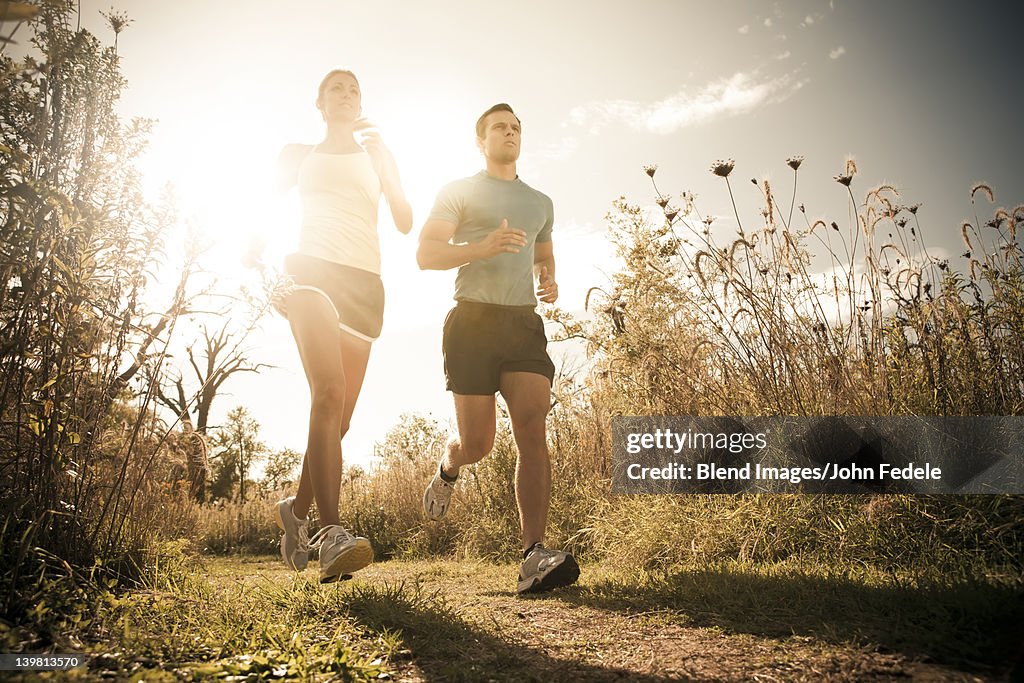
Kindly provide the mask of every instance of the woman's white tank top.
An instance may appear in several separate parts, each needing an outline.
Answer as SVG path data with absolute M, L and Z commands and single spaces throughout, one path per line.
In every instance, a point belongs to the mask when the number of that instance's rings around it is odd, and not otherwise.
M 331 154 L 317 152 L 315 147 L 304 158 L 299 168 L 298 186 L 302 207 L 302 218 L 298 251 L 303 254 L 380 274 L 380 250 L 377 229 L 377 214 L 381 191 L 380 182 L 367 153 Z

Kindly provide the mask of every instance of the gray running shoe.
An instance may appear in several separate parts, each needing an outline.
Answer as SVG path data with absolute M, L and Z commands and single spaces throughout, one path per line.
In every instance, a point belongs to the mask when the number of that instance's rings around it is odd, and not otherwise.
M 309 540 L 308 535 L 308 519 L 299 520 L 293 513 L 294 495 L 276 503 L 274 510 L 274 514 L 277 525 L 284 533 L 280 543 L 281 555 L 285 563 L 294 570 L 301 571 L 306 568 L 308 561 Z
M 579 578 L 579 567 L 572 554 L 566 552 L 546 549 L 539 543 L 532 547 L 521 565 L 517 590 L 519 594 L 544 592 L 556 588 L 573 584 Z
M 436 473 L 424 492 L 423 501 L 424 511 L 429 519 L 437 521 L 443 518 L 449 506 L 455 484 L 444 479 L 441 475 L 441 467 L 439 463 Z
M 374 553 L 371 545 L 367 538 L 353 536 L 345 529 L 338 525 L 329 525 L 319 529 L 311 540 L 310 546 L 319 549 L 320 575 L 320 583 L 329 583 L 348 578 L 352 573 L 369 565 L 373 561 Z

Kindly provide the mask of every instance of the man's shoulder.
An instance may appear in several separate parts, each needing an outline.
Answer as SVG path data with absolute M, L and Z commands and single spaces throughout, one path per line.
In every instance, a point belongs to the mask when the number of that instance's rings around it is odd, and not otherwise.
M 463 192 L 471 190 L 480 184 L 481 179 L 479 173 L 474 175 L 463 177 L 451 181 L 442 186 L 442 192 Z
M 526 183 L 520 179 L 519 181 L 525 191 L 534 195 L 544 203 L 549 206 L 553 206 L 553 201 L 549 196 Z

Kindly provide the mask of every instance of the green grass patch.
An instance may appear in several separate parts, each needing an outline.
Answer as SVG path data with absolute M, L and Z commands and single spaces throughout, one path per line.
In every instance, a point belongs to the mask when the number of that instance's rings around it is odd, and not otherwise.
M 664 680 L 643 670 L 647 663 L 629 660 L 636 634 L 678 639 L 679 662 L 685 661 L 687 648 L 715 648 L 714 657 L 748 669 L 698 669 L 722 677 L 759 670 L 746 653 L 756 644 L 766 672 L 780 666 L 798 670 L 808 662 L 832 662 L 834 671 L 877 670 L 880 657 L 896 662 L 924 662 L 941 672 L 999 678 L 1012 668 L 1024 631 L 1018 617 L 1024 607 L 1024 583 L 1013 573 L 963 581 L 904 571 L 885 571 L 862 564 L 828 565 L 794 557 L 775 563 L 740 561 L 688 564 L 641 573 L 622 566 L 586 564 L 579 585 L 540 596 L 517 597 L 514 590 L 517 564 L 474 561 L 392 561 L 373 564 L 350 582 L 319 585 L 314 568 L 296 575 L 271 557 L 210 558 L 191 562 L 168 552 L 149 587 L 118 596 L 106 595 L 90 627 L 75 632 L 95 655 L 80 679 L 157 680 L 324 680 L 369 681 L 383 678 L 458 681 L 602 680 Z
M 352 622 L 338 600 L 346 592 L 317 583 L 315 573 L 281 579 L 251 573 L 252 562 L 236 561 L 201 570 L 158 589 L 136 591 L 119 598 L 110 598 L 102 617 L 101 640 L 95 647 L 111 655 L 94 662 L 99 674 L 150 679 L 152 675 L 201 680 L 233 676 L 237 680 L 283 679 L 364 681 L 377 680 L 397 648 L 397 640 L 378 633 L 369 633 Z

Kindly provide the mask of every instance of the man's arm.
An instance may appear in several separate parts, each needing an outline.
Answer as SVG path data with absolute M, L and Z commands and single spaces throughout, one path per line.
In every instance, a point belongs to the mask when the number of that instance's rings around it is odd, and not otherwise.
M 538 282 L 536 295 L 540 301 L 547 303 L 554 303 L 558 297 L 558 288 L 555 278 L 555 262 L 552 241 L 536 242 L 534 249 L 534 275 Z
M 501 225 L 480 242 L 463 244 L 451 244 L 457 226 L 454 222 L 438 219 L 429 219 L 420 233 L 417 255 L 417 263 L 421 269 L 446 270 L 462 266 L 473 261 L 489 258 L 504 252 L 517 253 L 526 245 L 525 233 L 521 230 L 508 227 L 507 219 L 503 219 Z

